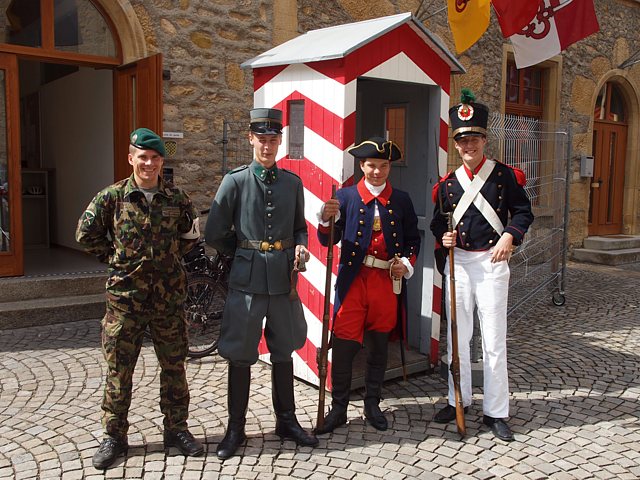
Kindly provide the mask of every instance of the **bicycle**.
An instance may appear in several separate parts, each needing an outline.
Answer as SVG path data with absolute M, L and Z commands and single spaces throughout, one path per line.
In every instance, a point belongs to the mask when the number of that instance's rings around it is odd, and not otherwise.
M 232 258 L 218 253 L 213 256 L 208 256 L 205 251 L 205 243 L 201 240 L 193 249 L 184 256 L 183 262 L 187 275 L 187 294 L 184 304 L 185 320 L 187 324 L 188 340 L 188 356 L 192 358 L 201 358 L 212 353 L 217 349 L 223 311 L 228 289 L 228 275 L 230 270 Z

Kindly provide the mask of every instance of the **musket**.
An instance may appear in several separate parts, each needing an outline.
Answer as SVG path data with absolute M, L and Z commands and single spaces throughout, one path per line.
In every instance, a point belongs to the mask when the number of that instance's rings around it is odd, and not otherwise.
M 461 392 L 460 377 L 459 349 L 458 340 L 455 276 L 454 251 L 454 247 L 450 247 L 448 252 L 449 264 L 450 321 L 451 337 L 451 345 L 452 357 L 449 368 L 453 379 L 456 415 L 456 422 L 457 430 L 461 437 L 466 436 L 466 431 L 463 400 Z M 453 218 L 453 212 L 444 212 L 442 196 L 438 188 L 439 213 L 447 216 L 448 232 L 454 231 Z M 437 134 L 436 137 L 436 171 L 438 174 L 437 147 Z
M 326 272 L 324 298 L 324 306 L 322 324 L 321 344 L 317 351 L 317 360 L 319 376 L 319 393 L 316 429 L 322 428 L 324 424 L 324 417 L 326 386 L 326 382 L 328 366 L 328 337 L 330 318 L 330 312 L 331 288 L 334 238 L 335 216 L 330 217 L 328 240 L 328 246 L 326 260 Z M 336 192 L 336 186 L 332 184 L 332 193 L 331 198 L 334 200 Z
M 450 247 L 448 255 L 449 259 L 449 280 L 450 302 L 450 319 L 451 337 L 452 357 L 450 367 L 451 374 L 453 379 L 454 389 L 457 430 L 461 437 L 466 436 L 466 431 L 463 400 L 461 392 L 460 379 L 459 347 L 458 342 L 457 316 L 455 280 L 454 255 L 454 247 Z M 453 212 L 447 212 L 448 222 L 448 228 L 449 232 L 453 232 Z

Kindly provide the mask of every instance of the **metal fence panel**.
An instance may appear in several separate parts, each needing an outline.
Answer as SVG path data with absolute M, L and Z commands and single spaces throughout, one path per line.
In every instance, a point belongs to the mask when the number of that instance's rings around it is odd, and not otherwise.
M 571 150 L 571 131 L 569 125 L 544 122 L 531 118 L 493 113 L 489 120 L 487 156 L 496 158 L 525 172 L 527 180 L 525 189 L 533 205 L 535 221 L 510 261 L 511 272 L 508 309 L 509 321 L 511 326 L 541 300 L 550 299 L 558 306 L 565 302 L 564 281 L 566 266 L 568 210 L 569 169 Z
M 223 158 L 221 175 L 224 175 L 231 170 L 243 165 L 247 165 L 251 163 L 252 159 L 252 150 L 248 141 L 248 126 L 246 122 L 230 122 L 225 120 L 223 123 L 223 137 L 222 141 L 223 151 Z

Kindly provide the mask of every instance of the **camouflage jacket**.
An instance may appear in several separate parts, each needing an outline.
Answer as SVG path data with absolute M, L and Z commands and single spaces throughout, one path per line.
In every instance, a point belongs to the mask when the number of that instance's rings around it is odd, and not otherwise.
M 191 230 L 193 223 L 198 221 L 196 213 L 188 196 L 180 189 L 160 179 L 157 192 L 150 204 L 136 184 L 133 176 L 118 182 L 100 191 L 90 203 L 79 220 L 75 239 L 89 252 L 97 256 L 99 260 L 109 265 L 108 293 L 121 295 L 138 290 L 150 290 L 153 285 L 163 281 L 166 291 L 177 289 L 181 295 L 184 291 L 185 275 L 181 263 L 182 256 L 193 247 L 196 240 L 188 240 L 182 237 Z

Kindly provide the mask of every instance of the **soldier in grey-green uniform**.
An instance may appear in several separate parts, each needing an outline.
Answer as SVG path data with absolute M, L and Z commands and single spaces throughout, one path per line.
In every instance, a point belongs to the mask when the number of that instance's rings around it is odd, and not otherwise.
M 203 454 L 203 448 L 187 429 L 189 394 L 184 363 L 187 351 L 186 329 L 183 317 L 183 305 L 186 289 L 186 276 L 181 264 L 181 258 L 195 243 L 199 237 L 198 218 L 190 200 L 182 190 L 163 180 L 161 175 L 165 150 L 163 140 L 151 130 L 140 128 L 131 133 L 128 160 L 133 167 L 133 175 L 100 191 L 85 210 L 78 223 L 76 239 L 86 250 L 108 264 L 108 278 L 106 286 L 106 314 L 102 322 L 102 347 L 107 366 L 107 375 L 102 407 L 105 436 L 93 459 L 94 468 L 107 469 L 120 454 L 127 451 L 128 412 L 132 393 L 132 378 L 141 347 L 145 329 L 149 328 L 160 367 L 160 407 L 164 417 L 164 447 L 176 446 L 184 455 L 194 456 Z
M 229 423 L 225 436 L 217 448 L 217 456 L 222 459 L 230 458 L 246 438 L 244 429 L 249 395 L 250 368 L 258 359 L 258 346 L 262 331 L 263 320 L 266 316 L 265 336 L 272 364 L 272 393 L 274 409 L 277 417 L 276 432 L 280 437 L 294 440 L 298 445 L 315 446 L 319 441 L 300 427 L 295 415 L 292 353 L 303 346 L 306 340 L 306 326 L 299 300 L 291 300 L 291 276 L 295 259 L 307 261 L 310 255 L 305 248 L 308 242 L 308 233 L 304 213 L 303 185 L 300 177 L 275 165 L 277 152 L 282 140 L 282 111 L 275 109 L 260 108 L 251 110 L 249 140 L 254 150 L 254 161 L 248 166 L 237 168 L 225 176 L 212 203 L 205 231 L 206 242 L 220 252 L 234 256 L 218 349 L 220 354 L 229 361 L 228 388 Z

